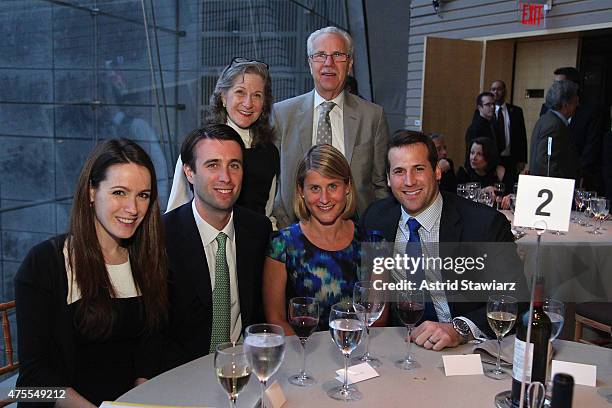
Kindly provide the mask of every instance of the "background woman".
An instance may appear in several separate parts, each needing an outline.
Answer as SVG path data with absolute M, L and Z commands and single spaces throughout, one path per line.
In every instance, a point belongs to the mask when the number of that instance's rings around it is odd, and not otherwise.
M 154 167 L 147 153 L 134 142 L 124 139 L 111 139 L 100 143 L 92 152 L 81 171 L 75 191 L 68 234 L 55 237 L 32 248 L 18 271 L 15 279 L 20 369 L 17 385 L 21 387 L 68 386 L 68 400 L 58 400 L 59 405 L 98 406 L 104 400 L 113 400 L 157 373 L 161 344 L 159 332 L 167 313 L 166 264 Z
M 244 155 L 244 173 L 241 193 L 236 203 L 267 216 L 271 214 L 276 185 L 275 177 L 279 174 L 280 158 L 278 150 L 273 143 L 273 131 L 269 124 L 272 102 L 272 89 L 267 65 L 261 62 L 236 58 L 222 71 L 210 100 L 210 110 L 207 119 L 208 123 L 224 123 L 235 129 L 244 141 L 246 148 Z M 167 211 L 171 210 L 191 200 L 193 196 L 182 168 L 183 164 L 180 156 L 176 165 Z
M 499 160 L 497 155 L 495 146 L 492 140 L 488 138 L 477 138 L 472 141 L 468 162 L 458 170 L 457 177 L 458 183 L 476 182 L 480 182 L 483 188 L 491 186 L 498 182 L 502 182 L 505 186 L 505 194 L 511 193 L 516 180 L 516 176 L 502 166 L 498 164 Z
M 383 240 L 378 235 L 366 232 L 351 220 L 356 208 L 356 196 L 349 165 L 343 155 L 331 145 L 316 145 L 311 147 L 297 168 L 294 210 L 300 221 L 280 230 L 277 236 L 272 239 L 264 265 L 263 288 L 264 309 L 267 322 L 281 325 L 287 335 L 295 334 L 287 322 L 286 309 L 287 300 L 296 296 L 316 297 L 320 303 L 319 330 L 328 329 L 328 318 L 331 306 L 339 301 L 351 301 L 355 282 L 365 277 L 360 268 L 362 250 L 359 242 Z

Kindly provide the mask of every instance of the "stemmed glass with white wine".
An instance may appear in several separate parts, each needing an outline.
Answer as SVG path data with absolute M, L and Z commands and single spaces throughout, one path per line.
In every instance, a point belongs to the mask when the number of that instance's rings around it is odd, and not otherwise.
M 228 393 L 230 404 L 230 408 L 235 408 L 238 395 L 249 381 L 251 373 L 251 369 L 246 351 L 244 349 L 243 345 L 236 345 L 230 342 L 218 344 L 215 350 L 214 364 L 217 380 L 224 390 Z
M 376 290 L 373 285 L 373 281 L 360 281 L 355 284 L 353 292 L 353 302 L 364 307 L 365 311 L 366 335 L 366 342 L 365 353 L 361 356 L 356 358 L 355 364 L 356 363 L 368 362 L 372 367 L 379 367 L 383 364 L 379 359 L 371 355 L 369 351 L 370 336 L 369 335 L 369 327 L 381 317 L 385 307 L 385 302 L 383 296 L 383 291 Z
M 319 319 L 319 303 L 317 299 L 312 297 L 295 297 L 290 299 L 289 304 L 289 323 L 299 339 L 302 347 L 302 367 L 299 373 L 289 377 L 289 383 L 299 386 L 309 386 L 316 382 L 314 378 L 306 373 L 305 369 L 306 357 L 306 342 L 318 325 Z
M 609 213 L 609 209 L 610 201 L 604 197 L 599 197 L 591 199 L 591 211 L 593 212 L 595 219 L 595 228 L 588 232 L 595 235 L 602 234 L 601 229 L 601 225 L 603 221 Z
M 365 317 L 365 310 L 363 306 L 350 302 L 342 302 L 333 305 L 330 312 L 329 319 L 329 327 L 330 333 L 334 342 L 344 355 L 344 378 L 343 385 L 332 388 L 326 393 L 333 399 L 345 401 L 359 400 L 364 396 L 353 386 L 348 387 L 348 363 L 350 354 L 360 343 L 366 325 L 364 321 Z
M 258 377 L 261 385 L 261 408 L 265 408 L 265 402 L 264 395 L 267 381 L 278 369 L 283 361 L 285 349 L 285 339 L 284 330 L 280 326 L 272 324 L 254 324 L 246 328 L 245 332 L 244 347 L 247 352 L 253 373 Z
M 487 319 L 490 327 L 496 335 L 498 344 L 498 350 L 495 368 L 489 369 L 484 372 L 486 376 L 493 379 L 500 380 L 508 378 L 508 374 L 501 369 L 501 344 L 503 336 L 511 330 L 515 323 L 518 311 L 517 300 L 513 297 L 505 295 L 493 295 L 489 297 L 487 305 Z

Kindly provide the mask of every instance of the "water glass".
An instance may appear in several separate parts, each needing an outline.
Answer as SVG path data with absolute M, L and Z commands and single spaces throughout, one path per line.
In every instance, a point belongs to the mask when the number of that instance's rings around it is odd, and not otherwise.
M 359 344 L 366 326 L 365 321 L 365 310 L 363 306 L 349 302 L 341 302 L 332 306 L 329 317 L 329 327 L 330 333 L 334 342 L 341 351 L 344 357 L 344 378 L 343 385 L 332 388 L 326 393 L 333 399 L 345 401 L 360 400 L 363 396 L 355 386 L 348 386 L 348 363 L 350 354 Z
M 383 296 L 383 291 L 374 289 L 372 281 L 360 281 L 355 284 L 353 294 L 353 302 L 364 307 L 365 311 L 366 335 L 366 350 L 364 354 L 355 359 L 357 364 L 365 362 L 369 363 L 374 368 L 382 366 L 382 362 L 377 358 L 370 354 L 369 349 L 370 336 L 369 335 L 369 328 L 375 321 L 379 319 L 382 314 L 385 307 L 385 302 Z
M 278 369 L 283 361 L 285 349 L 285 339 L 284 330 L 280 326 L 272 324 L 256 324 L 247 327 L 245 331 L 244 346 L 248 356 L 252 370 L 259 379 L 261 386 L 261 408 L 265 408 L 265 402 L 264 395 L 267 381 Z

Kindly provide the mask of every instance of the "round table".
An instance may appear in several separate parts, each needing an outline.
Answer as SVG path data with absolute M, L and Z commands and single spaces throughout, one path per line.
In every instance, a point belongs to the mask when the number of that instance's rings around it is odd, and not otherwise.
M 405 355 L 406 347 L 403 338 L 406 332 L 404 328 L 372 328 L 370 349 L 384 364 L 377 369 L 379 377 L 355 384 L 364 396 L 362 400 L 349 403 L 353 407 L 450 407 L 457 408 L 492 407 L 495 394 L 511 388 L 511 379 L 496 381 L 481 375 L 445 377 L 441 356 L 445 354 L 470 354 L 474 345 L 465 345 L 440 352 L 429 351 L 413 344 L 413 351 L 422 368 L 411 371 L 404 371 L 394 367 L 394 361 Z M 208 355 L 162 374 L 137 387 L 120 397 L 118 401 L 123 402 L 168 405 L 228 407 L 228 397 L 217 382 L 213 367 L 213 355 Z M 339 384 L 334 378 L 336 370 L 343 367 L 343 360 L 339 350 L 332 341 L 329 332 L 319 332 L 312 335 L 307 344 L 307 371 L 313 374 L 317 381 L 315 385 L 303 388 L 289 384 L 287 378 L 298 371 L 301 363 L 301 355 L 299 343 L 296 337 L 287 337 L 285 358 L 279 370 L 271 379 L 269 384 L 276 380 L 280 383 L 288 400 L 284 407 L 346 407 L 346 403 L 333 400 L 326 395 L 326 390 Z M 597 365 L 597 387 L 612 387 L 612 350 L 573 342 L 555 341 L 556 359 Z M 598 393 L 596 388 L 578 385 L 574 389 L 574 407 L 611 407 Z M 260 388 L 256 378 L 253 374 L 248 385 L 238 398 L 238 407 L 252 408 L 259 398 Z M 361 345 L 353 354 L 357 355 L 364 350 Z

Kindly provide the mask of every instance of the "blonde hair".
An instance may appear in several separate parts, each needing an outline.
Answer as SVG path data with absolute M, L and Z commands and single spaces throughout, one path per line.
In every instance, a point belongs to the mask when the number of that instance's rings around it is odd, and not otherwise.
M 328 144 L 316 145 L 311 147 L 299 163 L 297 169 L 295 190 L 293 203 L 295 215 L 302 221 L 309 220 L 311 214 L 306 205 L 302 192 L 306 176 L 309 170 L 315 171 L 324 177 L 343 180 L 348 185 L 348 192 L 346 200 L 346 205 L 341 215 L 342 219 L 350 219 L 355 213 L 357 199 L 350 167 L 345 157 L 339 150 Z

